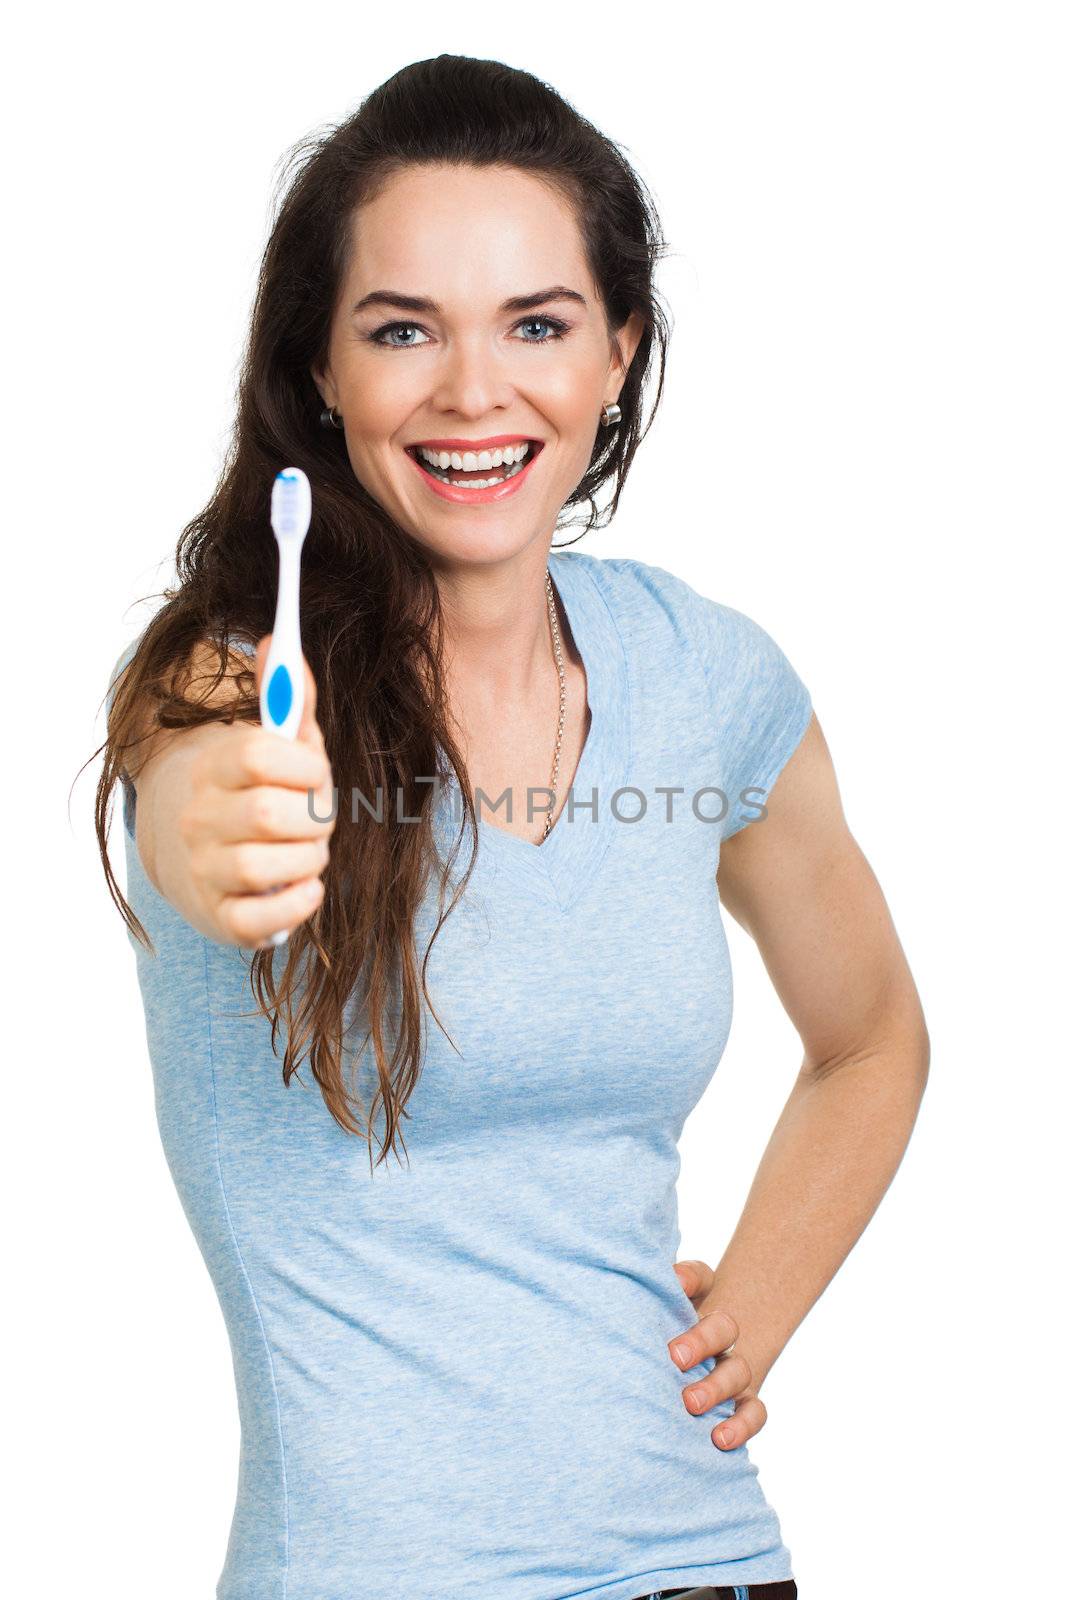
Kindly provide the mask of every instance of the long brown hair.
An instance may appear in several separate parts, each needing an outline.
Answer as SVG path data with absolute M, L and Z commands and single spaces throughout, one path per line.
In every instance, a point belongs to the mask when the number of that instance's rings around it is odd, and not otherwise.
M 383 796 L 384 824 L 359 828 L 339 805 L 321 906 L 291 935 L 278 979 L 273 948 L 254 952 L 249 979 L 258 1009 L 287 1034 L 282 1076 L 287 1087 L 305 1052 L 331 1114 L 343 1129 L 369 1139 L 380 1100 L 387 1123 L 379 1160 L 394 1147 L 422 1061 L 421 995 L 446 1034 L 426 989 L 426 966 L 432 945 L 470 879 L 474 855 L 446 911 L 442 879 L 437 924 L 419 968 L 412 922 L 438 855 L 431 825 L 435 787 L 414 776 L 439 774 L 438 748 L 451 763 L 477 852 L 477 811 L 460 751 L 450 735 L 440 661 L 441 619 L 434 573 L 415 542 L 399 528 L 354 476 L 340 432 L 320 426 L 322 401 L 310 372 L 326 362 L 333 310 L 347 272 L 353 214 L 406 165 L 438 162 L 513 166 L 553 184 L 574 214 L 613 337 L 635 310 L 646 324 L 619 397 L 621 424 L 599 429 L 587 472 L 565 504 L 590 503 L 583 533 L 612 519 L 635 451 L 659 408 L 669 330 L 653 284 L 654 266 L 665 249 L 655 204 L 621 150 L 538 77 L 499 62 L 444 54 L 406 66 L 369 95 L 345 122 L 298 142 L 282 170 L 281 193 L 261 266 L 239 382 L 233 438 L 213 497 L 180 534 L 176 578 L 115 685 L 95 806 L 96 831 L 109 889 L 131 932 L 154 954 L 151 940 L 117 885 L 107 851 L 112 789 L 126 774 L 123 758 L 156 728 L 188 728 L 212 720 L 259 720 L 253 674 L 236 675 L 237 701 L 224 707 L 187 694 L 193 647 L 206 643 L 218 652 L 220 683 L 237 640 L 257 640 L 272 629 L 278 558 L 268 528 L 270 486 L 283 466 L 301 466 L 313 484 L 314 510 L 302 560 L 302 646 L 316 680 L 318 714 L 339 795 Z M 358 990 L 379 1080 L 364 1128 L 360 1096 L 344 1077 L 345 1006 Z M 654 346 L 659 352 L 658 381 L 644 430 L 641 403 Z M 593 497 L 612 478 L 615 490 L 605 511 Z M 462 827 L 447 861 L 446 879 L 460 846 Z

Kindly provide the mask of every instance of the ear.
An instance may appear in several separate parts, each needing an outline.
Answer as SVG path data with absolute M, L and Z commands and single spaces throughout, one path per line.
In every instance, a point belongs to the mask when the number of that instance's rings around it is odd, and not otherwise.
M 336 404 L 337 396 L 328 373 L 329 368 L 321 369 L 314 367 L 309 369 L 313 380 L 323 402 L 324 406 L 330 407 Z
M 616 395 L 621 389 L 645 327 L 645 320 L 638 311 L 634 311 L 623 326 L 612 335 L 613 354 L 610 369 L 612 376 L 618 378 L 618 388 Z

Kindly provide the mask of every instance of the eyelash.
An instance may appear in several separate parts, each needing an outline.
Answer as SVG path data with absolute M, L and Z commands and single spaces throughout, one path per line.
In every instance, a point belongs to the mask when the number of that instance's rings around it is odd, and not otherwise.
M 548 344 L 565 338 L 571 329 L 572 325 L 556 318 L 537 315 L 524 318 L 514 326 L 522 326 L 532 323 L 542 323 L 554 330 L 551 337 L 538 340 L 524 340 L 519 342 L 534 346 Z M 414 328 L 423 332 L 427 331 L 416 323 L 404 321 L 394 321 L 381 326 L 368 335 L 368 341 L 388 349 L 417 348 L 412 345 L 390 345 L 384 340 L 384 335 L 398 328 Z

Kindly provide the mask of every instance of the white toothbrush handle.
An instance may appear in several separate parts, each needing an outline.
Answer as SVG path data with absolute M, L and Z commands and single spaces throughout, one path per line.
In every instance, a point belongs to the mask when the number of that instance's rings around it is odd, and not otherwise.
M 291 740 L 296 738 L 303 712 L 305 688 L 299 617 L 300 544 L 279 539 L 279 581 L 274 630 L 261 683 L 260 706 L 262 725 Z M 287 942 L 289 931 L 282 929 L 269 937 L 270 946 L 277 947 Z M 280 885 L 264 892 L 270 894 L 288 886 Z
M 260 689 L 261 723 L 288 739 L 295 739 L 301 722 L 304 703 L 304 678 L 299 615 L 300 548 L 286 542 L 279 542 L 279 584 L 274 629 Z

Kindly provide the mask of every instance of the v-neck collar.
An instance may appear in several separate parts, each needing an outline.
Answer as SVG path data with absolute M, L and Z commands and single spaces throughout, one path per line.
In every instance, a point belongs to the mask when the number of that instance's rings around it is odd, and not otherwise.
M 553 550 L 548 556 L 548 569 L 585 671 L 591 723 L 572 784 L 547 840 L 538 844 L 509 832 L 486 819 L 487 803 L 482 805 L 479 820 L 479 863 L 484 859 L 496 871 L 518 881 L 565 912 L 573 908 L 599 866 L 620 824 L 610 805 L 615 792 L 629 781 L 631 761 L 631 699 L 628 666 L 623 642 L 595 572 L 597 558 L 583 553 Z M 443 852 L 446 856 L 457 831 L 461 808 L 455 777 L 450 771 L 439 796 L 439 812 L 444 833 Z M 469 859 L 470 825 L 456 867 L 461 875 Z M 596 821 L 590 803 L 596 799 Z

